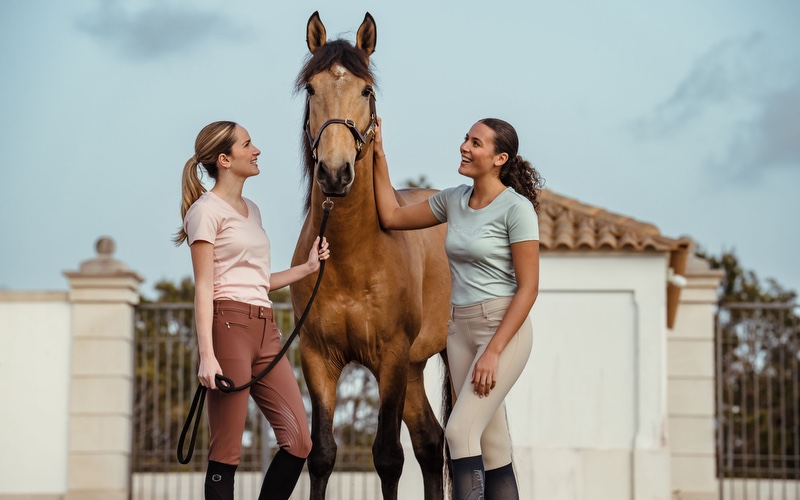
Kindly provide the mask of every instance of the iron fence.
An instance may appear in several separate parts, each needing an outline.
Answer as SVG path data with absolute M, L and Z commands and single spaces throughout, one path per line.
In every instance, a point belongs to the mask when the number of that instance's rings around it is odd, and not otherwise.
M 717 474 L 720 480 L 720 499 L 800 499 L 800 326 L 798 306 L 791 304 L 774 304 L 731 303 L 719 305 L 716 324 L 716 340 Z

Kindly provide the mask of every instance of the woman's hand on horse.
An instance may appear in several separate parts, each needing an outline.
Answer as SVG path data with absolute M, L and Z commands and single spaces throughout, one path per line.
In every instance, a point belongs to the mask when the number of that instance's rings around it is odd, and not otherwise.
M 480 397 L 488 396 L 491 390 L 495 388 L 498 368 L 499 364 L 499 355 L 491 351 L 485 351 L 475 364 L 471 381 L 474 386 L 474 393 Z
M 211 355 L 206 357 L 201 356 L 198 371 L 198 377 L 201 384 L 209 390 L 216 390 L 217 388 L 215 381 L 216 374 L 223 375 L 222 370 L 215 356 Z
M 385 153 L 383 149 L 382 138 L 382 119 L 378 116 L 376 116 L 376 123 L 374 127 L 373 152 L 374 160 L 385 156 Z
M 321 245 L 320 243 L 320 239 L 318 236 L 314 242 L 310 251 L 307 265 L 312 273 L 318 270 L 320 266 L 319 261 L 326 260 L 330 257 L 330 252 L 329 245 L 326 238 L 323 237 Z

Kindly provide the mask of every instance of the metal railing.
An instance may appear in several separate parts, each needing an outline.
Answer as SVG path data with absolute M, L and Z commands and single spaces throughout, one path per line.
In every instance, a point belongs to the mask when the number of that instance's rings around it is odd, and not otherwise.
M 717 313 L 716 340 L 717 474 L 720 480 L 720 499 L 800 499 L 800 326 L 798 305 L 790 304 L 729 303 L 720 305 Z

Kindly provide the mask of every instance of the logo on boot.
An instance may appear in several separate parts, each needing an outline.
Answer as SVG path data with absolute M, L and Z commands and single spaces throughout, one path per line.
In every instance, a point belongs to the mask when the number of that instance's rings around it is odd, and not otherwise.
M 213 474 L 211 478 L 213 482 L 219 482 L 222 480 L 222 476 L 219 474 Z

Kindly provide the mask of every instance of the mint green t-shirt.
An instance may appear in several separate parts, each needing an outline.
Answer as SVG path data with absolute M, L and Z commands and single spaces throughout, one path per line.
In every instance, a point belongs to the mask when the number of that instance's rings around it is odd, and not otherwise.
M 517 288 L 510 247 L 512 243 L 539 239 L 538 218 L 531 202 L 509 186 L 486 207 L 476 210 L 469 207 L 468 203 L 473 187 L 465 185 L 442 190 L 428 199 L 431 210 L 439 221 L 448 223 L 446 246 L 452 282 L 451 303 L 458 306 L 469 305 L 500 297 L 510 297 L 516 293 Z

